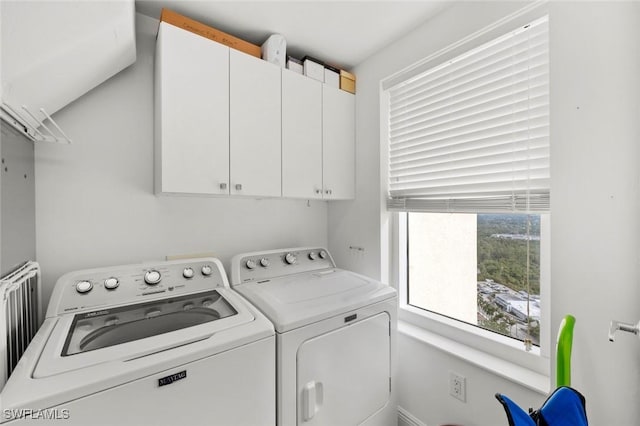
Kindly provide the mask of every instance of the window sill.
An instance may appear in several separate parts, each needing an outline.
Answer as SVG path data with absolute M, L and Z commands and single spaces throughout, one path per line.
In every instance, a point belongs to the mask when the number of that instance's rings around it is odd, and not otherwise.
M 433 347 L 501 377 L 542 395 L 547 395 L 550 391 L 550 377 L 506 360 L 471 347 L 420 327 L 411 324 L 404 321 L 398 321 L 398 332 L 411 338 Z

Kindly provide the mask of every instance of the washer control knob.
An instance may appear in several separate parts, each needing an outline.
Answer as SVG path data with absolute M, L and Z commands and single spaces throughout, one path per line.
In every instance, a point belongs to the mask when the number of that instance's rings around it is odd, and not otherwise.
M 111 278 L 107 278 L 104 282 L 104 287 L 109 290 L 111 290 L 116 289 L 119 285 L 119 280 L 115 277 L 109 277 Z
M 268 267 L 270 264 L 270 262 L 268 258 L 262 258 L 260 261 L 260 265 L 263 267 Z
M 287 253 L 285 256 L 285 262 L 288 264 L 295 264 L 297 260 L 296 255 L 292 253 Z
M 76 291 L 79 293 L 83 294 L 87 293 L 92 290 L 93 286 L 93 285 L 90 281 L 84 280 L 85 281 L 81 281 L 76 284 Z
M 183 310 L 187 311 L 192 309 L 196 306 L 193 303 L 189 302 L 183 305 Z
M 202 275 L 206 276 L 210 276 L 212 273 L 212 267 L 209 265 L 204 265 L 203 267 L 202 265 L 201 271 Z
M 194 270 L 190 267 L 186 267 L 188 268 L 184 268 L 183 273 L 183 277 L 189 279 L 193 278 L 194 274 Z
M 250 259 L 246 261 L 246 266 L 248 269 L 252 269 L 256 268 L 257 264 L 256 263 L 253 259 Z
M 327 256 L 327 252 L 325 250 L 321 250 L 319 253 L 319 255 L 321 259 L 325 259 Z
M 207 307 L 213 304 L 213 300 L 209 298 L 202 300 L 202 305 L 203 307 Z
M 317 259 L 317 254 L 313 251 L 308 254 L 309 259 L 312 260 L 312 261 Z
M 161 280 L 161 275 L 159 271 L 155 270 L 150 270 L 146 272 L 145 271 L 144 279 L 145 283 L 149 285 L 154 285 L 158 284 Z

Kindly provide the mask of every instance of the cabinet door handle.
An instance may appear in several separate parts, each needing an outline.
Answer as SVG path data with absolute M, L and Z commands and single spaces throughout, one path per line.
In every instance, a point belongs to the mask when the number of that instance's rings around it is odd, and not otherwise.
M 226 190 L 227 188 L 227 183 L 220 183 L 219 187 L 220 187 L 221 190 Z
M 326 191 L 325 189 L 325 194 L 330 195 L 332 194 L 332 190 L 331 189 L 327 189 Z
M 239 191 L 240 190 L 242 190 L 242 184 L 236 184 L 235 187 L 235 189 Z
M 322 192 L 320 189 L 315 189 L 315 194 L 320 195 Z

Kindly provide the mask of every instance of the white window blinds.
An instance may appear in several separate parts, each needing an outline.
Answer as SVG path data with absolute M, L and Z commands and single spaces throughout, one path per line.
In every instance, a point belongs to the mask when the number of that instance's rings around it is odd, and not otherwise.
M 549 93 L 548 60 L 548 23 L 545 17 L 411 78 L 388 89 L 389 109 L 389 210 L 448 212 L 544 212 L 549 210 Z

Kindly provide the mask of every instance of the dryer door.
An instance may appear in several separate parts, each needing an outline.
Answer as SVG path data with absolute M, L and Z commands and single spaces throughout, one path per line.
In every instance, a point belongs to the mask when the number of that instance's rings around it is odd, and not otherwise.
M 358 425 L 381 409 L 388 403 L 390 396 L 390 319 L 388 313 L 382 313 L 308 340 L 300 346 L 297 357 L 297 411 L 298 425 Z

